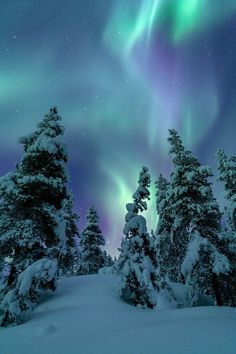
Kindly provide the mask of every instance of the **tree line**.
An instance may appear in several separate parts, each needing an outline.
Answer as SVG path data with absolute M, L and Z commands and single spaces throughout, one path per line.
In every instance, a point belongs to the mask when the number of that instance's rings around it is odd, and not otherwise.
M 217 305 L 236 306 L 236 156 L 227 157 L 223 149 L 217 152 L 219 179 L 224 183 L 228 207 L 222 213 L 214 195 L 209 179 L 212 175 L 211 169 L 200 164 L 199 160 L 186 149 L 178 133 L 174 129 L 169 130 L 170 153 L 173 157 L 173 170 L 168 180 L 161 174 L 156 182 L 156 209 L 159 219 L 156 230 L 149 233 L 142 212 L 147 209 L 147 202 L 150 198 L 150 175 L 147 167 L 142 168 L 139 175 L 138 187 L 133 196 L 133 200 L 126 205 L 125 223 L 119 256 L 114 265 L 111 257 L 102 248 L 106 243 L 99 225 L 99 218 L 95 207 L 91 206 L 88 211 L 86 224 L 81 234 L 77 227 L 78 216 L 73 210 L 73 196 L 68 187 L 68 174 L 66 166 L 68 157 L 63 139 L 64 129 L 56 107 L 52 107 L 44 117 L 33 133 L 18 140 L 23 147 L 23 157 L 14 170 L 0 178 L 0 267 L 5 278 L 0 285 L 0 325 L 5 326 L 21 323 L 27 319 L 33 309 L 38 303 L 43 292 L 56 289 L 56 280 L 61 277 L 97 273 L 100 268 L 113 266 L 112 272 L 119 275 L 120 282 L 119 293 L 124 300 L 134 305 L 153 308 L 163 299 L 173 306 L 180 306 L 176 297 L 174 283 L 182 284 L 187 294 L 187 302 L 184 306 L 197 306 L 205 294 Z M 6 271 L 6 259 L 8 266 Z
M 146 200 L 150 199 L 150 176 L 147 168 L 143 167 L 139 175 L 138 188 L 133 195 L 133 202 L 126 205 L 127 213 L 125 218 L 124 237 L 122 241 L 119 258 L 116 264 L 116 269 L 121 278 L 120 285 L 120 296 L 132 304 L 153 308 L 158 304 L 158 293 L 164 295 L 170 303 L 176 303 L 173 284 L 178 283 L 183 284 L 187 293 L 187 306 L 195 306 L 199 304 L 202 296 L 207 295 L 216 305 L 236 306 L 236 156 L 227 157 L 223 149 L 218 150 L 217 157 L 219 175 L 218 179 L 224 183 L 228 205 L 223 214 L 213 194 L 209 179 L 212 175 L 211 169 L 206 166 L 202 166 L 197 158 L 193 156 L 191 152 L 186 149 L 176 130 L 170 128 L 168 141 L 170 145 L 170 153 L 173 157 L 173 170 L 168 181 L 164 176 L 160 175 L 156 183 L 156 207 L 159 220 L 155 232 L 148 233 L 145 219 L 140 213 L 147 208 Z
M 57 108 L 53 107 L 44 117 L 33 133 L 18 140 L 23 147 L 23 156 L 20 162 L 13 171 L 0 178 L 0 264 L 3 280 L 0 286 L 0 321 L 2 326 L 20 323 L 24 321 L 38 302 L 41 292 L 48 290 L 55 290 L 57 278 L 79 274 L 86 274 L 97 273 L 99 268 L 112 264 L 112 258 L 100 248 L 106 243 L 98 224 L 98 215 L 94 207 L 89 208 L 85 230 L 80 234 L 77 227 L 78 216 L 73 210 L 73 196 L 67 185 L 68 175 L 66 164 L 68 158 L 65 144 L 63 140 L 64 129 Z M 8 270 L 4 276 L 4 266 L 8 260 Z M 77 244 L 78 237 L 80 241 L 80 249 Z

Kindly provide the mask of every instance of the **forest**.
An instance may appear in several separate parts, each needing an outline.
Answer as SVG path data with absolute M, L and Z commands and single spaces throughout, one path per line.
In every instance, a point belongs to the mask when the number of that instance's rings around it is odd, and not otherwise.
M 118 257 L 114 259 L 104 250 L 105 240 L 100 227 L 98 211 L 92 204 L 87 213 L 87 222 L 82 231 L 78 230 L 77 222 L 79 217 L 73 210 L 74 198 L 68 186 L 67 153 L 63 137 L 64 131 L 63 122 L 55 106 L 43 118 L 33 133 L 19 139 L 19 143 L 23 146 L 23 156 L 16 168 L 0 178 L 0 321 L 2 327 L 18 325 L 26 321 L 34 309 L 43 299 L 43 294 L 56 290 L 58 279 L 94 274 L 101 272 L 116 275 L 119 284 L 118 295 L 126 302 L 138 307 L 154 309 L 163 301 L 172 308 L 199 306 L 203 303 L 214 306 L 236 307 L 236 156 L 227 156 L 222 148 L 216 152 L 219 183 L 223 183 L 225 189 L 226 207 L 222 210 L 213 193 L 209 179 L 212 175 L 211 168 L 203 165 L 185 148 L 184 143 L 176 130 L 170 128 L 168 141 L 172 158 L 172 171 L 168 179 L 161 174 L 156 180 L 156 210 L 159 220 L 155 230 L 148 230 L 142 211 L 147 210 L 147 202 L 150 198 L 150 188 L 151 178 L 147 167 L 142 167 L 139 174 L 137 188 L 126 208 L 125 220 L 119 220 L 124 226 L 122 239 Z M 176 285 L 182 286 L 186 294 L 186 302 L 179 302 L 176 293 Z

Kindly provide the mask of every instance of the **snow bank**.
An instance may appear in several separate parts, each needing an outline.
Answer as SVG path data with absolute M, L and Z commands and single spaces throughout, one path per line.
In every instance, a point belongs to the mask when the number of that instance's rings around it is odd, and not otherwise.
M 58 289 L 54 295 L 48 295 L 47 301 L 38 306 L 34 313 L 34 317 L 28 322 L 20 326 L 0 329 L 0 354 L 42 354 L 46 353 L 55 354 L 187 354 L 236 354 L 236 346 L 235 332 L 236 324 L 236 309 L 221 307 L 208 307 L 170 310 L 154 310 L 137 308 L 127 304 L 120 299 L 117 293 L 117 281 L 115 276 L 109 275 L 90 275 L 64 279 L 58 282 Z

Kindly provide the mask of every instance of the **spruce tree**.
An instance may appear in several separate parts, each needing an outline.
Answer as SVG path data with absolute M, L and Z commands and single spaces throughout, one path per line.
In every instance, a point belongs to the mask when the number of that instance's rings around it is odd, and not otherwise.
M 114 268 L 115 272 L 119 275 L 121 275 L 122 270 L 125 262 L 129 259 L 128 244 L 126 241 L 125 237 L 122 237 L 121 240 L 121 245 L 118 249 L 118 253 L 119 252 L 118 258 L 115 259 Z
M 12 172 L 1 178 L 0 185 L 1 202 L 0 209 L 0 250 L 2 258 L 8 257 L 11 259 L 10 266 L 10 271 L 7 282 L 5 292 L 8 291 L 8 287 L 16 285 L 17 276 L 31 264 L 36 260 L 46 256 L 45 246 L 41 238 L 40 231 L 37 224 L 33 220 L 29 218 L 24 207 L 20 201 L 20 191 L 18 179 L 22 177 L 17 167 L 16 171 Z
M 167 252 L 162 269 L 169 268 L 168 259 L 169 258 L 171 266 L 175 261 L 176 267 L 167 273 L 173 281 L 186 283 L 190 290 L 190 304 L 193 305 L 197 302 L 200 295 L 206 292 L 214 297 L 219 305 L 222 301 L 219 289 L 218 274 L 227 273 L 229 267 L 227 258 L 222 254 L 218 242 L 219 238 L 221 214 L 217 202 L 213 195 L 210 182 L 207 179 L 212 176 L 210 168 L 201 166 L 198 160 L 192 156 L 191 152 L 186 150 L 180 138 L 175 130 L 169 130 L 170 134 L 168 140 L 171 146 L 170 153 L 174 155 L 173 161 L 174 167 L 166 199 L 167 213 L 170 217 L 172 224 L 168 239 L 166 239 L 160 252 Z
M 80 256 L 78 246 L 77 248 L 75 237 L 77 236 L 79 239 L 79 234 L 76 223 L 78 219 L 78 215 L 73 212 L 73 198 L 71 193 L 67 190 L 67 195 L 65 199 L 62 204 L 62 208 L 60 213 L 60 217 L 61 221 L 58 225 L 56 230 L 60 236 L 61 234 L 60 241 L 61 239 L 60 248 L 60 252 L 58 262 L 59 275 L 64 276 L 70 276 L 74 274 L 77 260 Z
M 103 253 L 104 262 L 103 266 L 106 267 L 112 267 L 114 264 L 114 262 L 110 254 L 106 253 L 108 252 L 104 250 Z
M 227 200 L 229 201 L 229 205 L 227 209 L 227 215 L 229 223 L 233 231 L 236 232 L 236 156 L 232 156 L 228 159 L 223 149 L 219 149 L 217 153 L 217 155 L 218 169 L 220 173 L 219 180 L 223 182 L 225 187 L 226 195 Z
M 223 300 L 224 305 L 236 306 L 236 155 L 229 158 L 226 155 L 223 149 L 219 149 L 217 152 L 217 156 L 218 168 L 220 174 L 218 179 L 224 183 L 226 194 L 226 199 L 228 200 L 228 204 L 225 210 L 225 220 L 222 226 L 221 239 L 220 238 L 221 246 L 229 260 L 230 264 L 230 270 L 228 274 L 220 277 L 220 283 Z
M 35 133 L 21 139 L 25 152 L 23 159 L 20 165 L 20 169 L 24 179 L 27 175 L 26 187 L 27 189 L 26 193 L 23 187 L 23 201 L 26 202 L 27 208 L 32 202 L 35 212 L 39 212 L 41 219 L 41 226 L 45 226 L 42 232 L 45 238 L 45 242 L 47 249 L 47 255 L 58 260 L 58 268 L 63 273 L 72 272 L 74 254 L 76 251 L 75 237 L 78 233 L 76 225 L 77 215 L 72 211 L 73 205 L 72 196 L 67 186 L 68 174 L 66 167 L 66 163 L 68 158 L 65 144 L 62 138 L 64 132 L 64 128 L 61 124 L 61 118 L 58 114 L 57 108 L 54 106 L 38 125 L 38 128 Z
M 104 266 L 104 257 L 103 252 L 100 247 L 105 245 L 105 240 L 103 235 L 99 226 L 99 217 L 97 212 L 94 206 L 89 208 L 87 216 L 87 223 L 81 235 L 80 245 L 81 249 L 81 263 L 79 271 L 79 274 L 93 274 L 98 273 L 98 270 Z
M 140 305 L 144 307 L 152 308 L 156 306 L 157 293 L 159 290 L 158 278 L 156 270 L 156 262 L 155 253 L 152 247 L 152 242 L 147 230 L 145 218 L 138 213 L 147 209 L 146 199 L 150 199 L 150 194 L 149 190 L 150 184 L 150 176 L 146 167 L 143 167 L 139 175 L 138 188 L 133 195 L 133 203 L 126 204 L 127 213 L 125 219 L 126 223 L 123 231 L 125 236 L 121 244 L 121 252 L 118 260 L 116 263 L 116 269 L 118 269 L 121 278 L 120 287 L 120 296 L 126 301 L 134 305 Z
M 20 143 L 23 143 L 24 154 L 22 159 L 15 171 L 2 178 L 0 184 L 1 208 L 3 212 L 0 218 L 0 243 L 1 249 L 5 256 L 11 256 L 13 260 L 8 285 L 15 285 L 18 275 L 34 262 L 44 257 L 57 261 L 59 271 L 65 273 L 72 270 L 73 258 L 75 250 L 75 237 L 77 233 L 76 216 L 72 211 L 72 202 L 71 195 L 67 187 L 68 177 L 66 167 L 67 155 L 62 137 L 65 130 L 61 124 L 61 118 L 58 114 L 56 106 L 46 114 L 34 133 L 20 139 Z
M 176 271 L 176 259 L 172 253 L 173 251 L 172 243 L 170 238 L 172 223 L 171 217 L 170 206 L 168 203 L 168 189 L 170 188 L 170 184 L 161 174 L 155 184 L 157 189 L 156 196 L 156 205 L 157 213 L 159 218 L 156 232 L 153 235 L 155 245 L 157 253 L 157 259 L 158 269 L 159 273 L 162 278 L 170 279 Z

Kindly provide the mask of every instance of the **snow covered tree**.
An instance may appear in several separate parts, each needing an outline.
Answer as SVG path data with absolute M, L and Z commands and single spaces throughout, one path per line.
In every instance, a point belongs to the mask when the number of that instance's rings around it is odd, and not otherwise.
M 54 291 L 56 287 L 56 276 L 57 264 L 50 260 L 43 258 L 32 264 L 20 274 L 17 280 L 16 286 L 10 289 L 0 305 L 0 322 L 2 327 L 19 324 L 25 321 L 37 304 L 38 304 L 40 296 L 45 290 L 50 290 Z
M 165 220 L 164 219 L 165 215 L 164 208 L 165 207 L 167 194 L 170 183 L 164 178 L 162 174 L 161 173 L 158 179 L 155 183 L 157 189 L 156 196 L 156 207 L 160 222 L 158 224 L 158 232 L 160 233 L 162 230 L 167 228 L 166 222 L 164 223 Z M 160 217 L 163 213 L 163 217 L 162 218 Z
M 213 196 L 211 185 L 208 179 L 212 174 L 209 167 L 203 167 L 195 157 L 193 157 L 191 152 L 186 150 L 180 138 L 175 130 L 169 130 L 170 134 L 168 140 L 171 146 L 170 152 L 174 155 L 173 162 L 174 166 L 174 170 L 171 176 L 170 186 L 165 199 L 166 206 L 165 210 L 172 223 L 171 230 L 168 238 L 164 232 L 163 249 L 161 247 L 160 252 L 167 252 L 166 256 L 163 260 L 162 269 L 167 269 L 167 274 L 172 281 L 187 283 L 190 289 L 190 302 L 192 305 L 196 303 L 197 299 L 193 298 L 193 294 L 202 294 L 206 292 L 213 296 L 219 305 L 221 302 L 218 280 L 218 275 L 228 271 L 228 260 L 221 252 L 218 242 L 219 238 L 221 214 L 216 200 Z M 168 272 L 169 264 L 173 265 L 175 261 L 176 267 Z M 160 240 L 163 236 L 163 233 L 160 233 Z
M 11 256 L 13 260 L 8 285 L 16 284 L 17 276 L 31 264 L 41 258 L 46 257 L 57 261 L 60 272 L 66 273 L 72 269 L 75 246 L 75 236 L 77 232 L 76 221 L 77 217 L 72 211 L 72 198 L 67 186 L 67 172 L 66 167 L 67 155 L 62 137 L 64 130 L 56 106 L 46 114 L 34 133 L 20 139 L 24 149 L 24 156 L 15 171 L 3 177 L 0 182 L 0 208 L 3 212 L 0 216 L 0 243 L 1 249 L 5 256 Z
M 228 220 L 233 231 L 236 232 L 236 156 L 232 156 L 228 159 L 223 149 L 219 149 L 217 153 L 218 169 L 220 173 L 219 180 L 223 182 L 225 186 L 226 193 L 226 197 L 229 201 L 230 205 L 228 206 L 227 211 Z
M 170 183 L 165 180 L 163 176 L 160 176 L 156 184 L 157 188 L 157 198 L 156 202 L 157 206 L 157 211 L 159 215 L 159 219 L 156 233 L 157 235 L 157 246 L 159 257 L 159 264 L 161 275 L 174 282 L 184 282 L 183 276 L 181 273 L 181 264 L 186 252 L 188 241 L 185 235 L 185 225 L 182 224 L 181 220 L 185 215 L 184 208 L 182 213 L 182 205 L 186 210 L 188 207 L 188 196 L 183 199 L 181 194 L 185 189 L 181 184 L 185 182 L 182 177 L 186 171 L 191 171 L 192 166 L 188 166 L 189 162 L 186 158 L 183 166 L 183 161 L 185 157 L 185 149 L 180 138 L 175 130 L 170 130 L 170 136 L 168 139 L 171 144 L 171 148 L 170 153 L 174 154 L 173 162 L 174 164 L 174 171 L 171 175 L 171 179 Z M 179 207 L 179 213 L 176 208 L 176 207 Z
M 68 190 L 67 196 L 63 202 L 61 211 L 60 216 L 60 220 L 56 229 L 58 235 L 60 235 L 60 250 L 58 264 L 59 274 L 62 276 L 70 276 L 74 274 L 74 270 L 77 260 L 79 256 L 79 250 L 76 244 L 75 237 L 79 237 L 79 233 L 76 224 L 78 218 L 77 214 L 73 212 L 73 199 L 72 195 Z
M 81 235 L 80 243 L 81 253 L 81 263 L 79 271 L 79 274 L 93 274 L 97 273 L 100 268 L 104 266 L 104 257 L 103 252 L 100 247 L 105 245 L 105 240 L 103 235 L 99 226 L 99 218 L 96 210 L 94 206 L 89 208 L 87 216 L 87 223 Z
M 220 239 L 221 247 L 229 260 L 230 264 L 230 270 L 228 274 L 220 277 L 220 283 L 223 300 L 224 305 L 236 306 L 236 156 L 229 157 L 228 159 L 223 149 L 219 149 L 217 152 L 217 156 L 218 168 L 220 174 L 218 179 L 224 183 L 226 192 L 226 197 L 229 205 L 225 209 L 225 221 L 222 226 L 222 230 Z
M 220 279 L 227 277 L 230 267 L 229 261 L 227 257 L 220 246 L 218 239 L 218 234 L 215 240 L 201 234 L 198 230 L 193 228 L 189 234 L 189 242 L 186 254 L 181 267 L 181 271 L 185 278 L 185 282 L 189 292 L 189 305 L 193 306 L 197 304 L 200 296 L 206 293 L 211 296 L 216 300 L 217 305 L 223 305 L 223 297 L 224 295 L 221 287 L 221 283 Z
M 125 219 L 126 223 L 123 231 L 125 236 L 121 245 L 121 252 L 115 268 L 119 270 L 121 279 L 120 286 L 120 296 L 126 301 L 134 305 L 140 305 L 144 307 L 154 308 L 156 305 L 158 292 L 160 289 L 159 281 L 156 270 L 156 261 L 155 252 L 152 246 L 152 242 L 147 230 L 145 218 L 137 213 L 147 209 L 146 199 L 150 199 L 150 194 L 149 190 L 150 184 L 150 176 L 146 167 L 143 167 L 139 175 L 138 188 L 133 195 L 133 203 L 126 204 L 127 213 Z
M 58 260 L 59 269 L 64 273 L 72 271 L 74 253 L 76 250 L 75 237 L 78 233 L 76 225 L 77 215 L 72 211 L 73 205 L 72 197 L 67 185 L 68 175 L 66 167 L 67 155 L 65 144 L 61 137 L 64 133 L 64 128 L 61 124 L 61 118 L 58 114 L 57 108 L 54 106 L 38 125 L 38 129 L 27 137 L 22 138 L 21 141 L 24 147 L 25 153 L 19 168 L 23 176 L 21 183 L 22 202 L 28 207 L 33 207 L 34 216 L 31 214 L 33 219 L 39 220 L 47 251 L 48 258 L 54 258 Z M 37 212 L 38 216 L 34 218 Z
M 110 254 L 108 254 L 105 250 L 103 251 L 104 265 L 102 266 L 107 267 L 112 267 L 114 264 L 114 262 Z
M 10 264 L 10 272 L 6 286 L 10 286 L 16 283 L 17 275 L 29 266 L 34 261 L 45 256 L 45 247 L 41 241 L 38 227 L 25 213 L 24 206 L 19 203 L 19 189 L 17 181 L 20 176 L 19 169 L 2 177 L 0 181 L 0 247 L 1 257 L 9 257 L 13 260 Z
M 222 301 L 223 305 L 236 307 L 236 235 L 233 231 L 229 223 L 225 224 L 227 225 L 222 226 L 219 242 L 222 252 L 227 258 L 229 262 L 229 270 L 227 274 L 220 274 L 218 278 L 220 289 Z
M 161 277 L 166 278 L 171 278 L 176 271 L 176 259 L 174 255 L 172 255 L 173 250 L 172 247 L 172 242 L 170 242 L 170 237 L 172 225 L 172 222 L 170 210 L 170 206 L 168 203 L 168 189 L 170 188 L 170 184 L 161 174 L 155 184 L 157 189 L 156 196 L 156 205 L 157 213 L 159 218 L 156 232 L 153 234 L 154 242 L 156 248 L 157 254 L 157 258 L 158 270 Z

